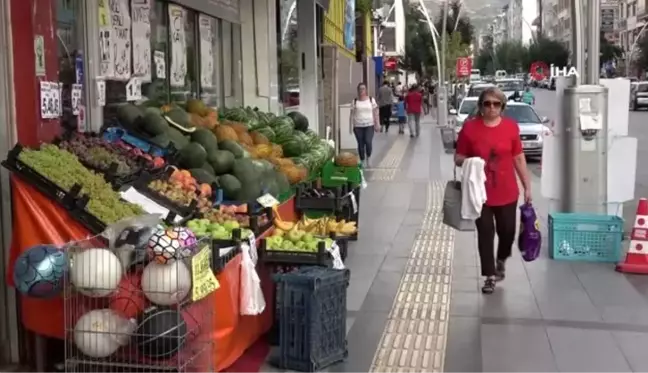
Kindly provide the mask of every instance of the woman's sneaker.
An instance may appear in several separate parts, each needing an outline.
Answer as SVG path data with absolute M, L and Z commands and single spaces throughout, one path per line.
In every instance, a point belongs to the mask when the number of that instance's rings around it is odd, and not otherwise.
M 487 294 L 491 294 L 494 292 L 496 284 L 496 282 L 494 278 L 487 278 L 485 281 L 483 286 L 481 290 L 482 290 L 482 293 Z
M 496 265 L 496 281 L 501 281 L 505 279 L 505 270 L 506 272 L 505 265 L 505 261 L 503 260 L 497 260 Z

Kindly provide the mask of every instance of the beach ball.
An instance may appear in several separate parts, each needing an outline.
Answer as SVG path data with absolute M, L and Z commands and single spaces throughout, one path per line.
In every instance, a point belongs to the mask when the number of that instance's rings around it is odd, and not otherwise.
M 112 310 L 108 309 L 100 309 L 90 311 L 79 318 L 74 327 L 74 342 L 78 349 L 84 354 L 93 358 L 105 358 L 115 353 L 119 348 L 128 344 L 130 340 L 132 333 L 136 329 L 136 324 L 122 317 Z
M 192 281 L 190 271 L 185 263 L 181 261 L 177 261 L 166 264 L 162 264 L 153 260 L 145 268 L 142 275 L 142 289 L 147 299 L 156 304 L 166 306 L 177 304 L 186 298 L 191 290 Z
M 149 306 L 149 304 L 141 289 L 141 273 L 128 273 L 120 281 L 115 292 L 110 295 L 109 307 L 120 315 L 128 319 L 136 318 L 141 313 Z
M 122 265 L 119 259 L 112 251 L 102 248 L 93 248 L 75 253 L 71 256 L 70 275 L 71 281 L 80 293 L 90 297 L 104 297 L 109 295 L 115 291 L 122 277 L 123 273 Z
M 150 358 L 162 359 L 173 357 L 184 345 L 186 340 L 187 328 L 186 322 L 178 311 L 170 309 L 160 309 L 153 307 L 140 316 L 138 320 L 137 327 L 133 335 L 133 340 L 141 354 Z
M 13 278 L 16 289 L 22 294 L 28 296 L 41 299 L 54 297 L 60 294 L 63 290 L 65 274 L 68 268 L 68 262 L 67 253 L 54 246 L 46 245 L 37 245 L 22 253 L 17 259 L 14 265 L 14 273 Z
M 148 241 L 148 247 L 149 255 L 156 261 L 163 264 L 169 263 L 191 256 L 196 240 L 195 235 L 189 230 L 183 227 L 174 227 L 155 231 Z

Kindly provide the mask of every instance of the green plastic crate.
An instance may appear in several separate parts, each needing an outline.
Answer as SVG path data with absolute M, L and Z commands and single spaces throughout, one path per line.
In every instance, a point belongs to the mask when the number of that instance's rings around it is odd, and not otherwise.
M 354 185 L 359 185 L 362 181 L 361 169 L 360 166 L 352 167 L 343 167 L 335 165 L 333 161 L 329 160 L 324 166 L 322 170 L 322 186 L 327 187 L 335 187 L 343 185 L 346 183 L 350 183 Z

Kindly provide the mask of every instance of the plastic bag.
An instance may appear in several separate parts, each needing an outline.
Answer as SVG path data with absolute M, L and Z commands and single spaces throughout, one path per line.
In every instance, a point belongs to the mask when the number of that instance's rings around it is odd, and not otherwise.
M 523 259 L 528 262 L 535 260 L 539 255 L 541 247 L 541 235 L 539 223 L 536 213 L 531 204 L 524 203 L 520 208 L 520 227 L 518 239 L 518 246 L 522 254 Z
M 134 264 L 141 263 L 146 260 L 146 246 L 150 237 L 160 226 L 162 216 L 159 214 L 150 214 L 121 220 L 106 227 L 101 236 L 108 240 L 108 248 L 114 251 L 122 263 L 125 269 Z
M 258 261 L 258 251 L 256 243 L 256 238 L 254 234 L 255 233 L 251 233 L 248 238 L 248 241 L 250 249 L 250 256 L 255 267 Z
M 241 315 L 260 315 L 264 310 L 266 305 L 263 292 L 261 286 L 261 282 L 250 254 L 250 247 L 247 243 L 243 243 L 241 246 L 242 261 L 241 259 L 241 272 L 240 312 Z
M 346 268 L 341 258 L 340 250 L 339 247 L 336 242 L 333 242 L 333 243 L 330 248 L 327 248 L 327 250 L 331 255 L 333 258 L 333 268 L 337 270 L 341 270 Z

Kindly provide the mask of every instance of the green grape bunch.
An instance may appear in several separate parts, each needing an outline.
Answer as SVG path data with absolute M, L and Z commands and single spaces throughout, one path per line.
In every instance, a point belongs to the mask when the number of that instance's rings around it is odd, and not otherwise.
M 89 196 L 89 202 L 86 208 L 88 212 L 107 225 L 126 218 L 145 214 L 141 207 L 121 200 L 119 194 L 113 190 L 110 184 L 106 182 L 103 176 L 86 168 L 75 155 L 52 144 L 45 144 L 39 149 L 24 149 L 18 156 L 19 160 L 64 190 L 69 191 L 76 183 L 82 186 L 81 193 Z

